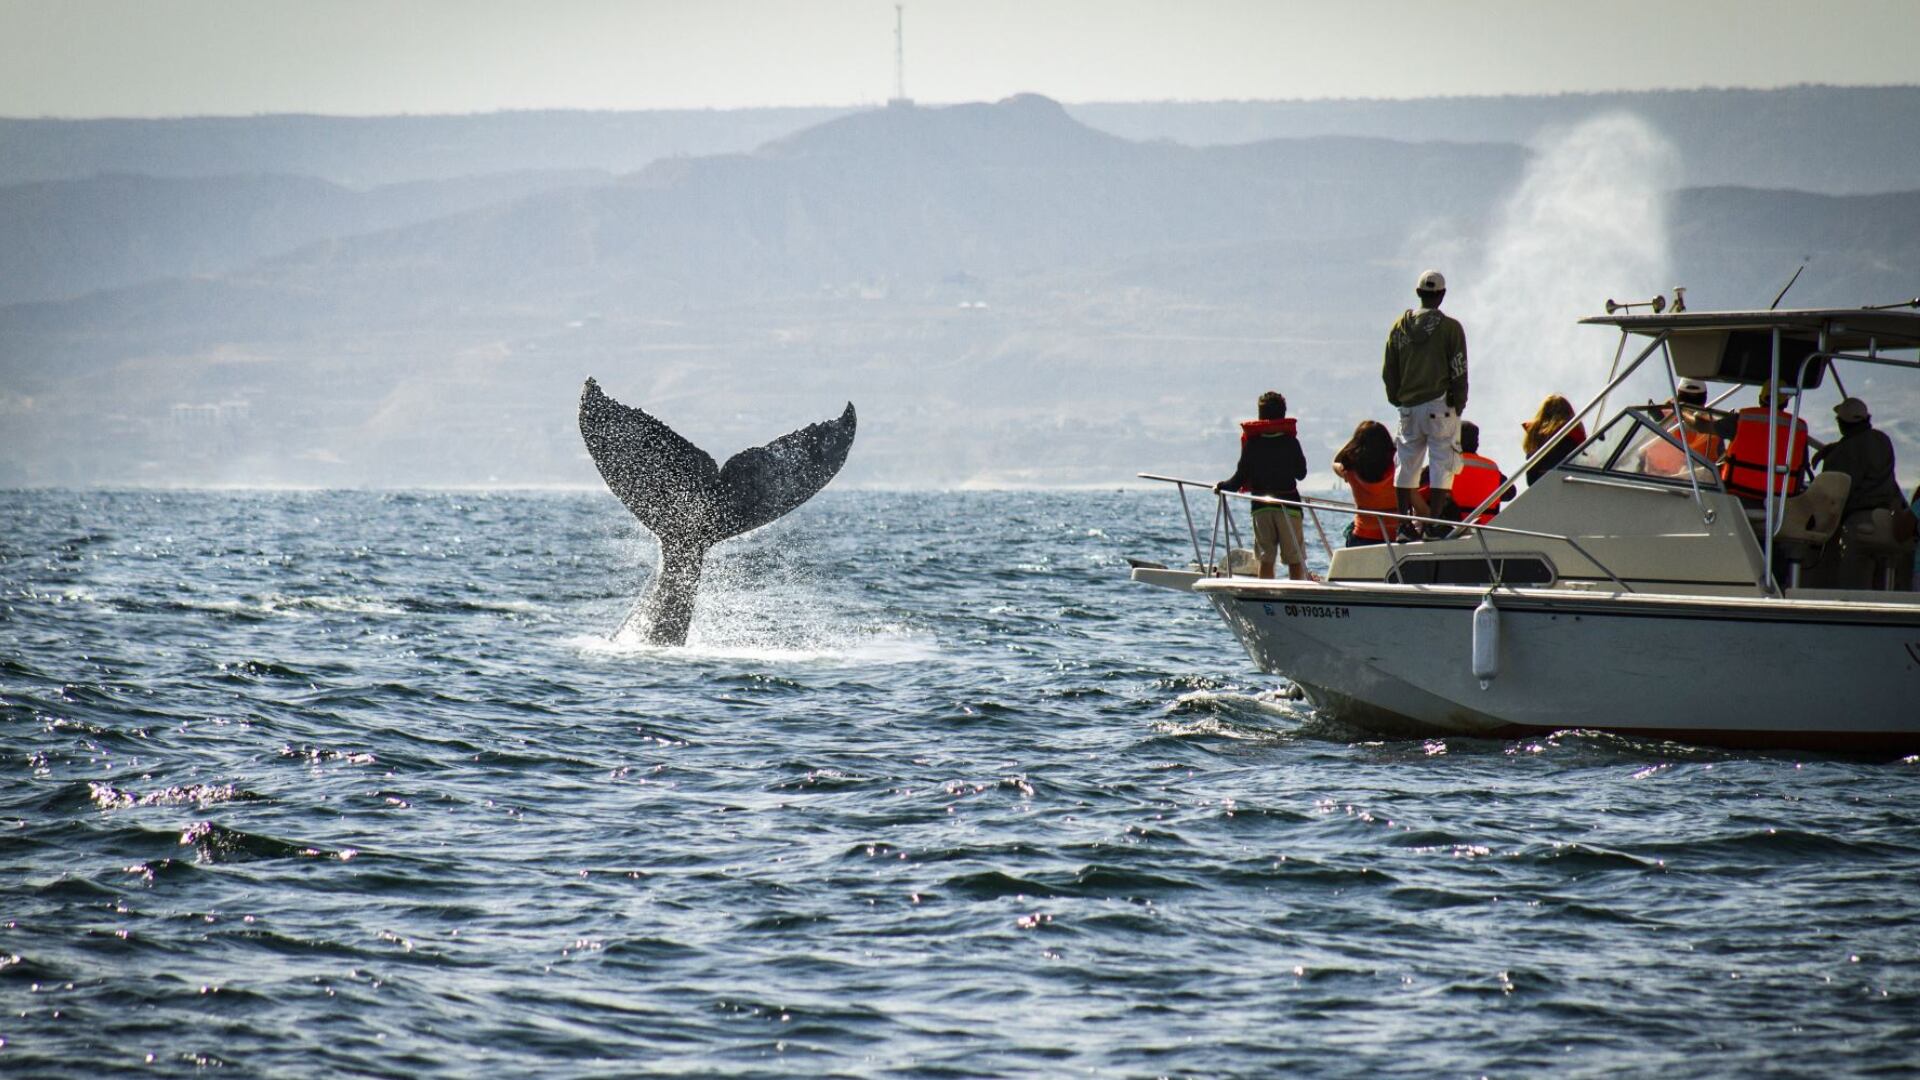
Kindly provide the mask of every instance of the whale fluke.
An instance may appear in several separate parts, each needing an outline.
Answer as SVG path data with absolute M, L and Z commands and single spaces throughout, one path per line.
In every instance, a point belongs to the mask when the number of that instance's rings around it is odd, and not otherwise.
M 845 462 L 855 436 L 856 414 L 851 402 L 837 419 L 809 425 L 762 446 L 744 450 L 717 468 L 713 458 L 644 410 L 620 404 L 605 394 L 593 378 L 587 378 L 580 401 L 579 426 L 588 451 L 609 488 L 660 542 L 661 568 L 643 601 L 627 619 L 643 613 L 650 641 L 674 646 L 685 643 L 705 554 L 713 544 L 772 522 L 805 502 L 829 483 Z

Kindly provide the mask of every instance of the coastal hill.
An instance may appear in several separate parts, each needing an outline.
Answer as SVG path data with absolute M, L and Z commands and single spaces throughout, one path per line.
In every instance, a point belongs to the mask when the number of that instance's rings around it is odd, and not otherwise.
M 608 183 L 545 190 L 401 227 L 333 237 L 234 271 L 159 282 L 15 314 L 35 326 L 193 335 L 196 326 L 216 336 L 355 324 L 388 327 L 488 310 L 637 316 L 876 287 L 898 290 L 947 282 L 1103 270 L 1150 253 L 1260 243 L 1278 264 L 1312 244 L 1401 235 L 1420 217 L 1436 213 L 1481 214 L 1517 176 L 1526 154 L 1514 147 L 1327 137 L 1208 148 L 1128 141 L 1087 128 L 1050 100 L 1028 96 L 990 105 L 878 110 L 843 117 L 749 153 L 668 159 Z
M 446 116 L 358 116 L 278 115 L 84 119 L 0 118 L 0 184 L 81 179 L 98 174 L 127 173 L 176 178 L 263 174 L 306 176 L 357 189 L 413 182 L 532 170 L 628 173 L 660 158 L 746 151 L 775 138 L 854 110 L 843 108 L 766 108 L 727 110 L 572 111 L 534 110 Z
M 1685 149 L 1678 181 L 1681 186 L 1745 186 L 1789 189 L 1836 195 L 1907 191 L 1920 185 L 1920 86 L 1843 87 L 1793 86 L 1774 89 L 1713 88 L 1682 90 L 1453 97 L 1400 100 L 1091 103 L 1072 107 L 1075 116 L 1096 127 L 1134 139 L 1170 138 L 1196 144 L 1236 143 L 1337 133 L 1409 141 L 1440 139 L 1533 145 L 1594 115 L 1625 112 L 1643 120 L 1666 141 Z
M 0 304 L 58 299 L 165 278 L 228 272 L 324 239 L 377 231 L 508 201 L 533 192 L 604 182 L 608 175 L 597 171 L 525 171 L 380 186 L 363 192 L 304 175 L 262 174 L 183 178 L 117 173 L 0 187 Z
M 1775 89 L 1719 89 L 1370 100 L 1079 103 L 1065 106 L 1075 118 L 1100 131 L 1139 141 L 1168 140 L 1201 147 L 1342 134 L 1411 143 L 1437 140 L 1530 145 L 1596 114 L 1624 111 L 1643 118 L 1668 141 L 1687 148 L 1681 186 L 1745 185 L 1845 195 L 1910 190 L 1920 175 L 1920 87 L 1795 86 Z M 0 185 L 125 173 L 167 177 L 272 174 L 307 176 L 354 188 L 527 170 L 633 172 L 658 159 L 742 152 L 857 110 L 849 108 L 617 111 L 528 111 L 442 116 L 351 117 L 296 115 L 79 120 L 0 118 Z
M 571 426 L 572 400 L 586 374 L 722 455 L 859 401 L 863 430 L 845 481 L 900 486 L 1124 482 L 1138 467 L 1216 469 L 1221 434 L 1257 391 L 1281 384 L 1313 420 L 1308 454 L 1318 467 L 1356 420 L 1377 411 L 1378 335 L 1421 265 L 1440 260 L 1469 284 L 1543 151 L 1514 144 L 1323 134 L 1216 146 L 1121 138 L 1047 99 L 1025 95 L 992 104 L 845 112 L 742 152 L 667 157 L 625 173 L 507 172 L 358 191 L 298 176 L 52 180 L 0 189 L 0 236 L 29 237 L 48 269 L 16 257 L 0 289 L 29 301 L 0 306 L 0 431 L 19 451 L 0 462 L 0 483 L 590 484 L 594 480 Z M 1795 303 L 1861 303 L 1920 292 L 1920 194 L 1841 195 L 1721 185 L 1628 195 L 1668 202 L 1670 269 L 1701 303 L 1764 303 L 1800 262 L 1810 262 Z M 1666 288 L 1674 281 L 1593 281 L 1551 322 L 1566 325 L 1605 297 Z M 1462 302 L 1499 306 L 1465 284 Z

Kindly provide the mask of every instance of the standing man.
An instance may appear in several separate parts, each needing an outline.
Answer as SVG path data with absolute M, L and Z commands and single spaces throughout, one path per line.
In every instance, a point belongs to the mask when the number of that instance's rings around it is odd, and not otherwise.
M 1433 490 L 1437 493 L 1431 517 L 1452 518 L 1454 510 L 1450 489 L 1459 465 L 1456 450 L 1460 417 L 1468 400 L 1468 373 L 1465 337 L 1462 324 L 1438 310 L 1447 290 L 1443 274 L 1430 269 L 1419 276 L 1415 290 L 1422 307 L 1404 312 L 1390 332 L 1385 347 L 1382 376 L 1387 398 L 1399 413 L 1396 497 L 1400 513 L 1411 513 L 1423 458 L 1427 464 Z M 1418 538 L 1422 531 L 1409 524 L 1402 529 L 1407 539 Z

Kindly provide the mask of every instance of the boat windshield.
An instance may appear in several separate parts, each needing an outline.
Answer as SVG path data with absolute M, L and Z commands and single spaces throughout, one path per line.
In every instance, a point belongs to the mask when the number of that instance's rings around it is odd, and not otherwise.
M 1562 464 L 1567 467 L 1691 487 L 1688 470 L 1702 487 L 1719 487 L 1719 475 L 1711 450 L 1710 435 L 1674 419 L 1670 406 L 1654 405 L 1627 409 Z M 1715 409 L 1690 409 L 1686 410 L 1696 426 L 1727 415 Z

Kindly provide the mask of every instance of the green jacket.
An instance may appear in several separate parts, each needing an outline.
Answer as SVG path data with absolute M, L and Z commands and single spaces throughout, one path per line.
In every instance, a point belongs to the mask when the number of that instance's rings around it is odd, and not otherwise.
M 1459 322 L 1436 309 L 1407 310 L 1394 325 L 1386 341 L 1382 376 L 1387 398 L 1396 407 L 1411 407 L 1444 396 L 1456 413 L 1464 410 L 1468 396 L 1468 367 L 1464 329 Z

